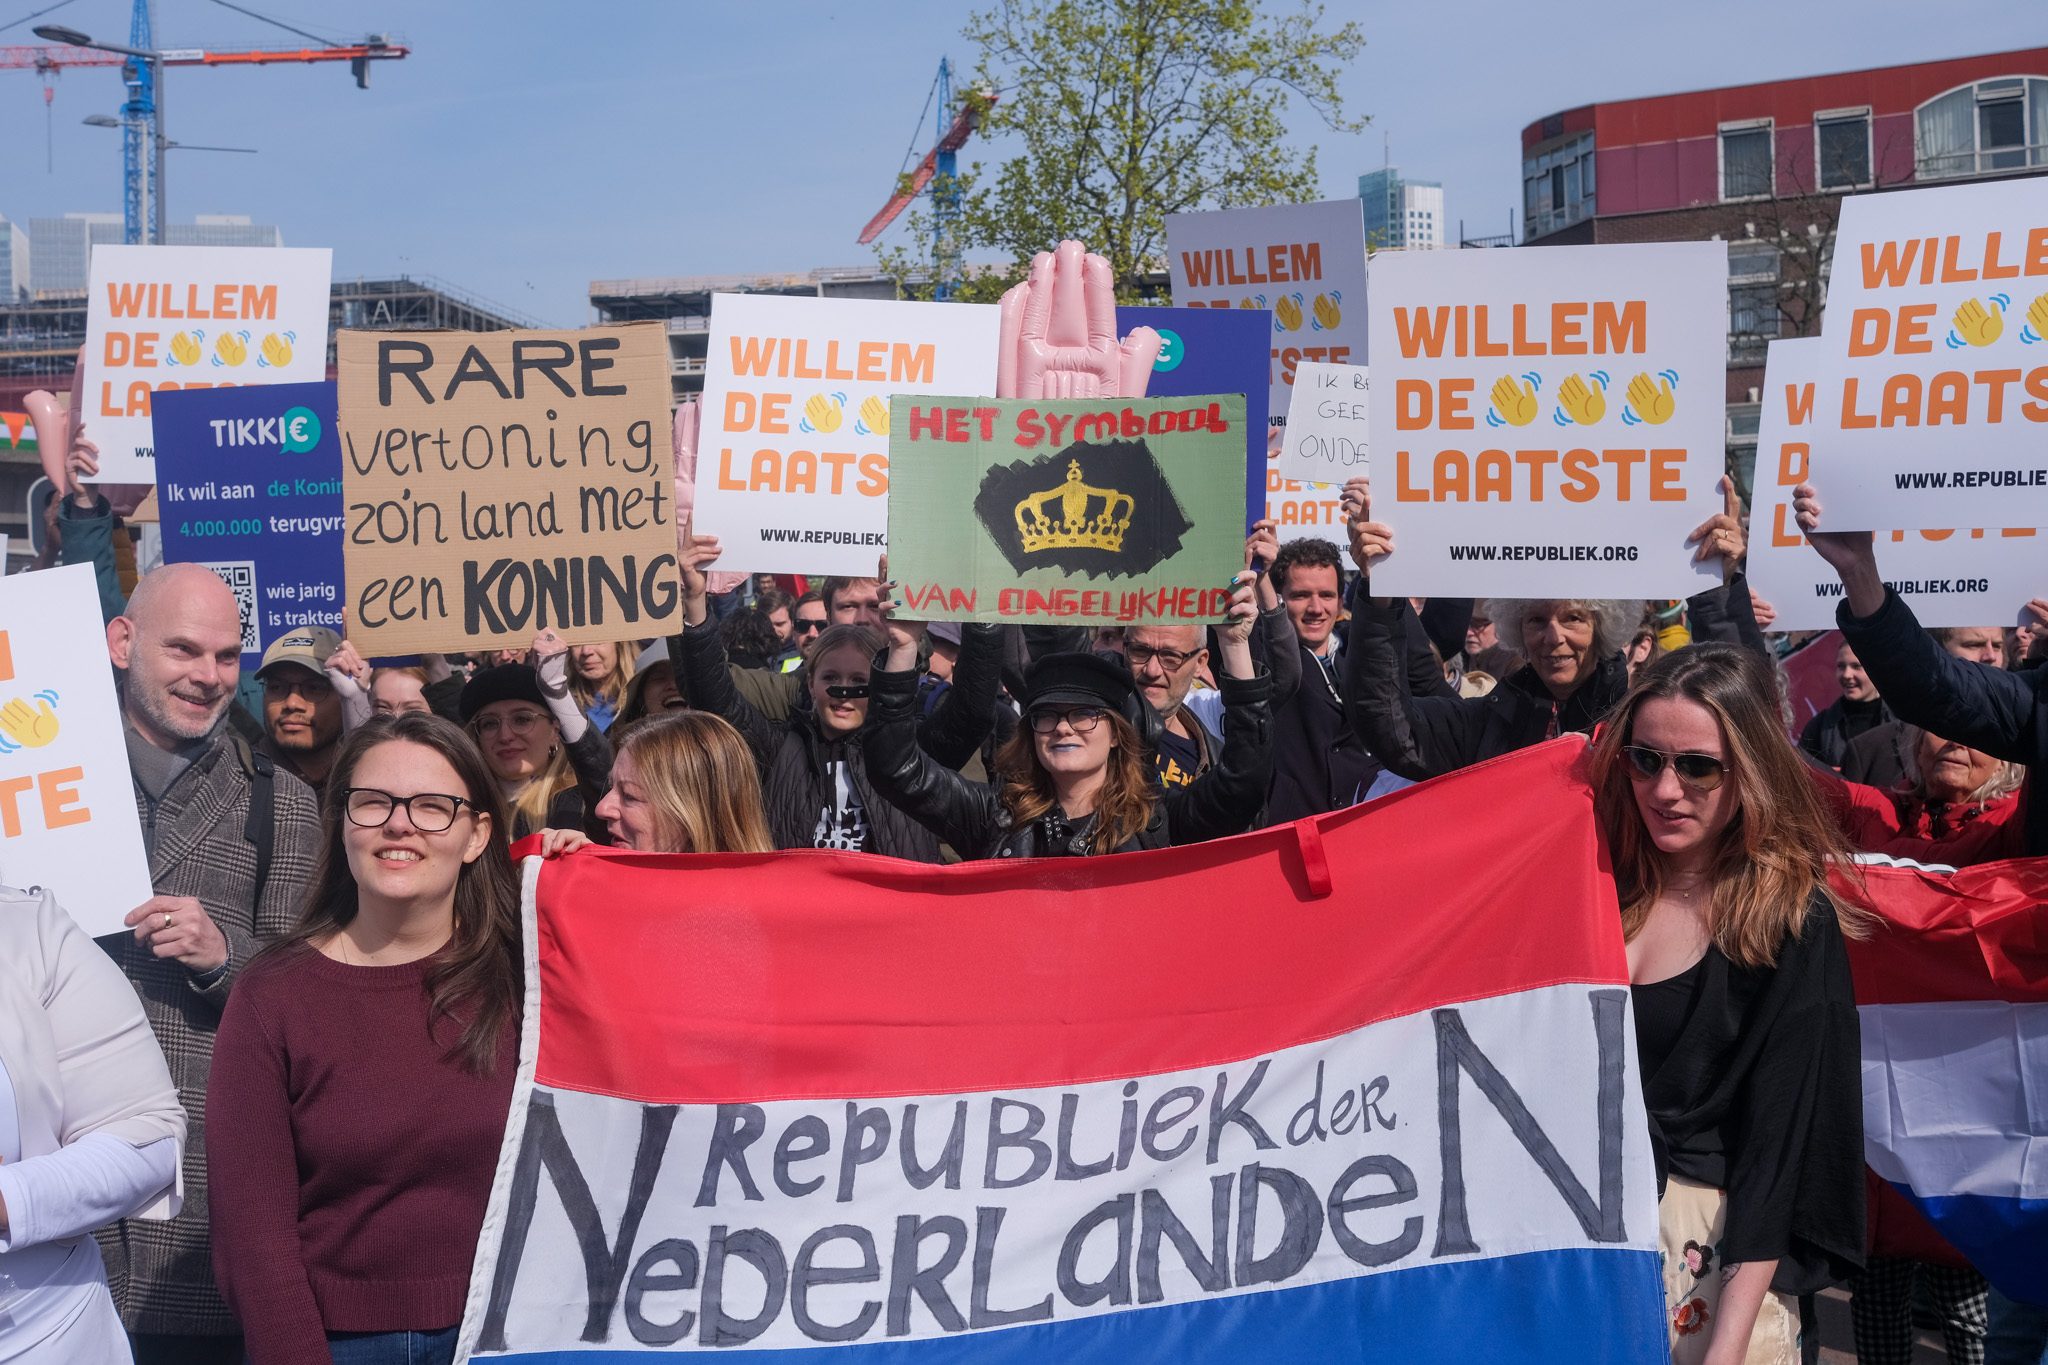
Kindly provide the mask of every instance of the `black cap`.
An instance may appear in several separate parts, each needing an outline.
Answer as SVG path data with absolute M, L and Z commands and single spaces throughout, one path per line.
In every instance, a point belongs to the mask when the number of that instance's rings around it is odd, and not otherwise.
M 1031 665 L 1026 673 L 1024 704 L 1025 711 L 1044 705 L 1084 705 L 1099 706 L 1129 717 L 1140 698 L 1126 665 L 1089 652 L 1061 652 L 1045 655 Z
M 515 663 L 495 666 L 480 670 L 464 686 L 459 697 L 459 711 L 462 721 L 466 724 L 487 705 L 503 701 L 525 701 L 543 709 L 547 708 L 546 699 L 540 688 L 535 670 L 529 664 Z

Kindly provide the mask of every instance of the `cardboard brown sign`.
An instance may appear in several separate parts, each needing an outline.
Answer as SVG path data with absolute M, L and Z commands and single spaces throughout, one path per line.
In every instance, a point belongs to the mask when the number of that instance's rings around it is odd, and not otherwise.
M 344 545 L 349 635 L 365 655 L 517 646 L 549 627 L 575 642 L 616 641 L 667 634 L 680 627 L 667 345 L 660 323 L 640 323 L 575 331 L 427 332 L 342 331 L 337 342 L 340 435 L 344 460 Z

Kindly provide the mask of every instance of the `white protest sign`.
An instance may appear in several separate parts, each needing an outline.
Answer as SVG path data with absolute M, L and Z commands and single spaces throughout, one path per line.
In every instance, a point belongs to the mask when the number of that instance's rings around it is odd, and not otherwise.
M 886 544 L 890 397 L 895 394 L 994 395 L 1000 311 L 994 306 L 734 294 L 714 296 L 697 465 L 695 529 L 723 539 L 722 569 L 870 577 Z
M 1817 377 L 1828 364 L 1825 338 L 1775 340 L 1769 346 L 1760 423 L 1747 574 L 1751 588 L 1777 610 L 1774 631 L 1835 629 L 1843 589 L 1838 577 L 1799 535 L 1792 509 L 1793 489 L 1807 479 L 1812 440 L 1819 428 Z M 2034 529 L 1956 530 L 1917 528 L 1879 532 L 1875 550 L 1885 578 L 1926 626 L 2000 626 L 2013 624 L 2026 601 L 2048 589 L 2048 545 Z M 1830 524 L 1834 521 L 1831 487 L 1821 493 Z
M 2037 178 L 1851 197 L 1843 206 L 1832 265 L 1813 454 L 1830 524 L 1837 529 L 1880 529 L 1931 522 L 1946 525 L 2048 524 L 2048 178 Z
M 1391 595 L 1610 597 L 1685 597 L 1719 574 L 1718 563 L 1695 567 L 1685 536 L 1722 508 L 1716 485 L 1725 465 L 1726 260 L 1721 244 L 1702 243 L 1380 254 L 1369 309 L 1376 393 L 1368 422 L 1374 458 L 1373 516 L 1394 528 L 1396 550 L 1374 570 L 1374 589 Z
M 1298 368 L 1305 362 L 1362 364 L 1367 359 L 1365 314 L 1366 264 L 1362 201 L 1351 199 L 1298 205 L 1171 215 L 1166 219 L 1170 278 L 1175 304 L 1187 307 L 1268 309 L 1274 316 L 1269 372 L 1270 420 L 1285 421 Z
M 154 391 L 293 382 L 318 382 L 326 378 L 332 252 L 325 248 L 240 248 L 101 245 L 92 251 L 84 370 L 84 428 L 99 448 L 100 483 L 143 484 L 155 482 L 150 396 Z
M 1369 370 L 1365 367 L 1304 361 L 1296 370 L 1295 396 L 1277 469 L 1284 478 L 1305 483 L 1340 486 L 1351 478 L 1369 476 L 1368 448 L 1370 397 Z
M 124 932 L 123 917 L 150 897 L 152 892 L 92 566 L 73 565 L 0 579 L 0 882 L 15 887 L 41 886 L 52 890 L 65 910 L 91 937 Z

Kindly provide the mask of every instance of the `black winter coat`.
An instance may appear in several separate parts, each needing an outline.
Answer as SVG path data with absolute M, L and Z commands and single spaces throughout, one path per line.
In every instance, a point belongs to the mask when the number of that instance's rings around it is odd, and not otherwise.
M 782 849 L 814 847 L 820 813 L 835 803 L 833 763 L 845 761 L 849 784 L 869 819 L 866 852 L 925 862 L 942 862 L 937 843 L 924 828 L 878 795 L 867 775 L 864 731 L 838 740 L 823 735 L 809 707 L 796 708 L 782 724 L 770 721 L 736 690 L 715 624 L 709 623 L 669 638 L 671 664 L 693 706 L 733 723 L 753 752 L 762 777 L 764 804 L 772 837 Z M 931 748 L 943 763 L 959 764 L 972 755 L 994 709 L 998 676 L 995 628 L 968 626 L 953 685 L 925 721 L 917 742 Z
M 1552 697 L 1532 666 L 1523 666 L 1483 698 L 1412 697 L 1407 687 L 1407 618 L 1412 614 L 1405 598 L 1381 608 L 1361 593 L 1354 596 L 1343 691 L 1351 726 L 1385 768 L 1417 782 L 1537 744 L 1554 735 L 1591 731 L 1622 698 L 1630 685 L 1625 661 L 1619 653 L 1601 661 L 1589 678 L 1561 702 Z M 1738 643 L 1768 654 L 1768 647 L 1756 623 L 1744 577 L 1737 573 L 1726 585 L 1688 599 L 1696 637 Z
M 1838 608 L 1838 625 L 1893 713 L 1903 722 L 2027 768 L 2024 837 L 2028 856 L 2048 855 L 2048 799 L 2037 789 L 2048 758 L 2048 668 L 2014 672 L 1950 657 L 1919 625 L 1910 608 L 1888 587 L 1883 606 L 1869 618 L 1855 618 L 1844 601 Z
M 1880 696 L 1867 705 L 1852 703 L 1843 696 L 1814 715 L 1803 729 L 1799 739 L 1799 748 L 1821 762 L 1836 769 L 1842 768 L 1850 742 L 1857 737 L 1890 724 L 1894 718 Z
M 878 671 L 871 674 L 872 693 L 866 729 L 870 779 L 887 802 L 911 815 L 964 858 L 1073 856 L 1084 853 L 1089 824 L 1073 825 L 1053 815 L 1023 827 L 1014 826 L 994 787 L 968 779 L 933 759 L 915 740 L 916 675 Z M 1244 832 L 1255 824 L 1264 800 L 1271 760 L 1270 675 L 1247 680 L 1219 679 L 1225 705 L 1223 750 L 1218 760 L 1188 786 L 1159 791 L 1151 823 L 1115 852 L 1192 843 Z

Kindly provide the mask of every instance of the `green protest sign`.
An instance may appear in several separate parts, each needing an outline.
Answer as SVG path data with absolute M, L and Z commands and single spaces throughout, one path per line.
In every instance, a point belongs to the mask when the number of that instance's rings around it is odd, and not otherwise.
M 889 536 L 892 577 L 912 619 L 996 622 L 1055 618 L 1078 624 L 1196 624 L 1221 619 L 1229 596 L 1228 583 L 1243 565 L 1245 402 L 1243 396 L 1027 400 L 897 395 L 891 408 Z

